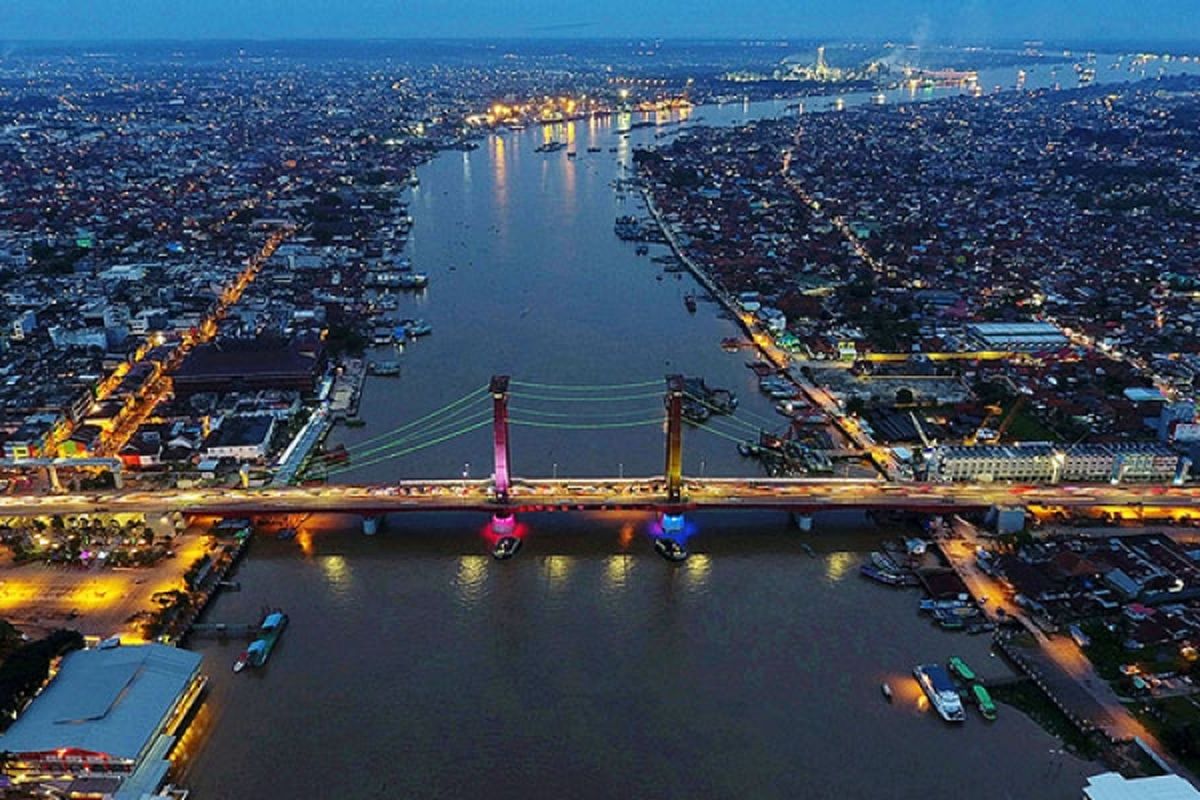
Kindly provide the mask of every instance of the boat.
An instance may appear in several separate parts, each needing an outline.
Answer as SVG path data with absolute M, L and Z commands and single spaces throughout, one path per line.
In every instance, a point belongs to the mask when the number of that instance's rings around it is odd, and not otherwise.
M 375 361 L 373 360 L 368 363 L 367 373 L 374 376 L 383 376 L 390 377 L 399 375 L 401 370 L 399 361 L 391 360 Z
M 427 322 L 420 319 L 405 319 L 400 324 L 399 329 L 403 329 L 407 337 L 414 338 L 427 335 L 432 332 L 432 326 Z
M 915 666 L 913 673 L 918 683 L 939 715 L 947 722 L 961 722 L 965 720 L 965 714 L 960 697 L 948 673 L 938 663 Z
M 414 172 L 410 177 L 408 182 L 411 187 L 417 187 L 420 183 L 419 178 Z
M 976 676 L 972 669 L 968 666 L 962 658 L 955 656 L 949 659 L 948 664 L 950 671 L 955 675 L 965 681 L 972 682 L 976 680 Z
M 860 572 L 863 576 L 889 586 L 897 587 L 904 586 L 907 582 L 905 576 L 895 573 L 882 570 L 870 564 L 864 564 L 860 566 Z
M 809 556 L 815 558 L 816 554 L 815 550 L 806 542 L 801 542 L 800 546 L 803 551 Z
M 635 248 L 635 254 L 641 256 L 647 255 L 649 252 L 648 246 L 644 245 L 640 245 Z
M 673 562 L 682 562 L 688 558 L 688 551 L 677 540 L 664 536 L 654 538 L 654 547 L 663 558 Z
M 972 686 L 972 691 L 978 708 L 982 716 L 989 721 L 994 721 L 997 716 L 997 708 L 987 689 L 982 684 L 976 684 Z
M 400 275 L 395 283 L 399 288 L 409 290 L 422 289 L 428 286 L 429 279 L 427 274 L 423 273 L 406 273 Z
M 893 701 L 893 692 L 890 686 L 886 681 L 881 684 L 881 690 L 884 697 L 889 703 Z
M 288 615 L 281 610 L 276 609 L 266 613 L 259 627 L 258 636 L 240 656 L 233 666 L 234 673 L 240 672 L 247 667 L 260 668 L 265 664 L 281 636 L 288 623 Z
M 577 157 L 577 152 L 572 150 L 567 152 L 567 156 L 569 159 L 573 159 Z
M 601 152 L 602 148 L 598 146 L 590 146 L 586 148 L 588 153 L 597 153 Z
M 873 551 L 870 555 L 871 562 L 880 570 L 896 573 L 900 572 L 901 568 L 890 556 L 885 553 L 877 551 Z
M 497 560 L 506 560 L 515 555 L 521 546 L 521 539 L 515 536 L 507 535 L 499 538 L 493 549 L 493 557 Z
M 697 310 L 697 303 L 696 296 L 692 293 L 688 293 L 684 298 L 684 303 L 689 313 L 695 313 Z

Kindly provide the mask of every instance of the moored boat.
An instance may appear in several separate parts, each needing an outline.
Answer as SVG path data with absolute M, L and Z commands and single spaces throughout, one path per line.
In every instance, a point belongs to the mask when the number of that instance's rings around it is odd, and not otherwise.
M 881 690 L 884 697 L 889 703 L 893 701 L 893 692 L 890 686 L 886 681 L 881 684 Z
M 913 673 L 918 683 L 939 715 L 947 722 L 961 722 L 965 720 L 965 714 L 960 697 L 948 673 L 939 664 L 928 664 L 915 666 Z
M 860 572 L 863 576 L 884 584 L 895 587 L 904 586 L 907 582 L 905 576 L 895 573 L 886 571 L 869 564 L 864 564 L 860 566 Z
M 974 697 L 978 708 L 981 714 L 986 720 L 991 721 L 995 720 L 997 716 L 997 708 L 987 689 L 982 684 L 975 684 L 972 688 L 972 693 Z
M 953 656 L 948 661 L 949 668 L 952 673 L 964 681 L 971 682 L 976 681 L 976 675 L 963 659 L 957 656 Z
M 265 664 L 279 640 L 288 623 L 288 615 L 279 609 L 275 609 L 266 613 L 259 627 L 258 636 L 237 659 L 233 666 L 234 672 L 240 672 L 247 667 L 259 668 Z

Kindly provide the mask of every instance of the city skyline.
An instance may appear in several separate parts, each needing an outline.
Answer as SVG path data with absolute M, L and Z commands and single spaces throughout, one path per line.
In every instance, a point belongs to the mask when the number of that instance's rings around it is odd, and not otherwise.
M 0 0 L 0 16 L 6 20 L 3 41 L 49 40 L 66 41 L 119 40 L 529 38 L 763 38 L 895 39 L 900 41 L 961 43 L 1023 40 L 1170 43 L 1194 42 L 1200 29 L 1200 5 L 1176 0 L 1106 2 L 1103 15 L 1080 14 L 1079 4 L 1068 0 L 1016 0 L 1007 3 L 974 0 L 948 7 L 933 0 L 861 0 L 847 11 L 822 0 L 762 0 L 749 15 L 743 8 L 704 0 L 646 5 L 623 0 L 601 4 L 523 0 L 520 4 L 503 6 L 473 0 L 396 2 L 392 0 L 361 0 L 332 9 L 312 0 L 267 0 L 250 8 L 232 0 L 214 0 L 177 9 L 144 0 L 81 2 L 77 0 L 53 0 L 37 4 Z

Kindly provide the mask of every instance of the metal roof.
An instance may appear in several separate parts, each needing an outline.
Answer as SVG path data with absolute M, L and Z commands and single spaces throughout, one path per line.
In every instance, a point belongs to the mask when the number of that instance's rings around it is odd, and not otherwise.
M 167 714 L 187 688 L 198 670 L 202 657 L 198 654 L 158 644 L 75 651 L 66 656 L 57 675 L 0 739 L 0 749 L 16 753 L 43 752 L 66 748 L 106 754 L 112 758 L 135 760 L 157 733 Z

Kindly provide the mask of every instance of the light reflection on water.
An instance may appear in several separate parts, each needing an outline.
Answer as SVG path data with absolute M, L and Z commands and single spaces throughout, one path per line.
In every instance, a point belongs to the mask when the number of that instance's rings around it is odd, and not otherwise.
M 606 591 L 610 593 L 624 589 L 628 578 L 631 565 L 631 556 L 614 554 L 605 559 L 605 567 L 604 574 Z
M 548 555 L 544 560 L 546 576 L 550 590 L 558 590 L 564 588 L 566 584 L 573 565 L 573 560 L 570 556 L 556 555 Z
M 482 596 L 488 573 L 489 557 L 481 555 L 464 555 L 459 558 L 457 574 L 455 580 L 455 589 L 460 604 L 469 607 L 475 605 Z
M 830 553 L 826 561 L 826 571 L 825 576 L 828 582 L 833 583 L 839 583 L 851 569 L 858 557 L 855 553 L 842 551 L 844 552 L 838 552 Z
M 689 590 L 696 591 L 704 589 L 707 585 L 711 569 L 711 558 L 706 554 L 692 554 L 683 565 L 682 569 L 685 585 Z

